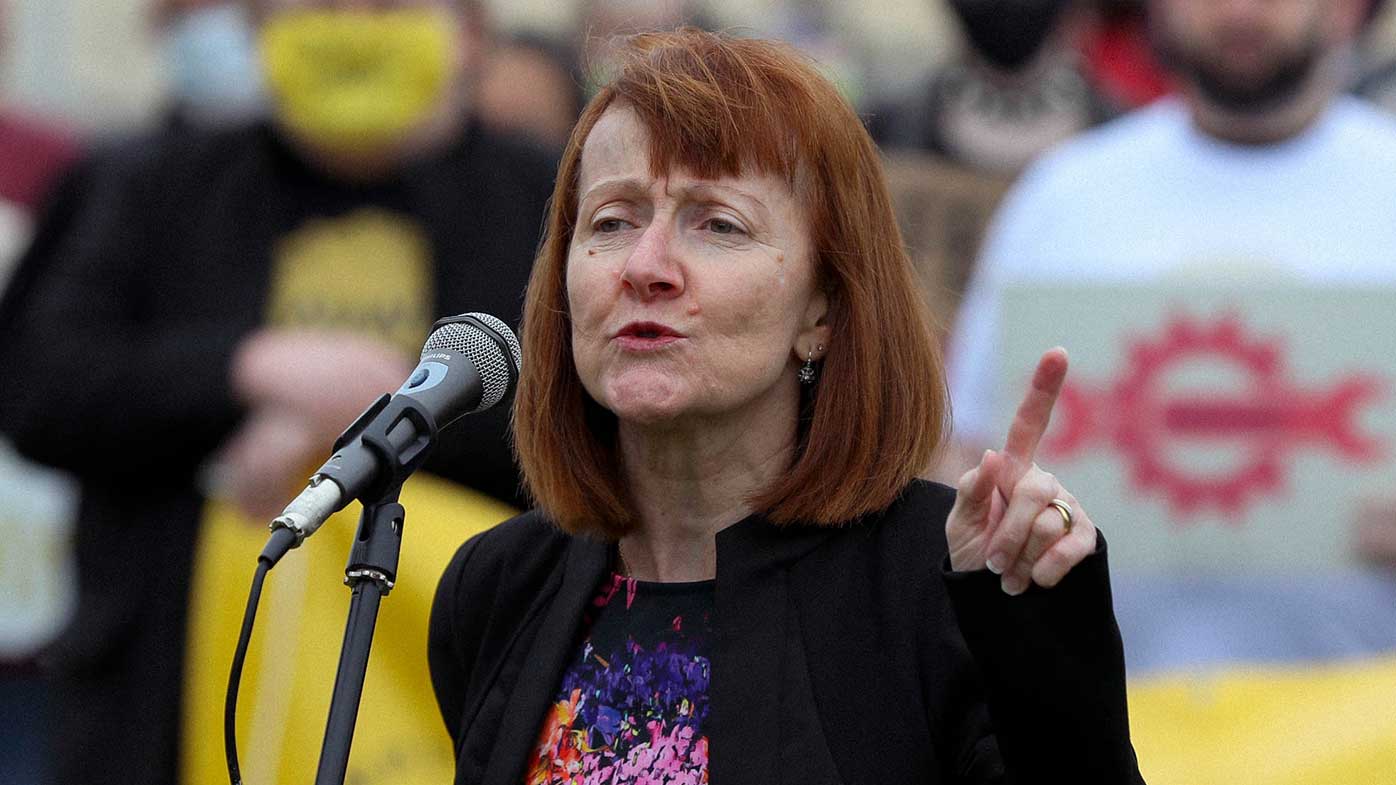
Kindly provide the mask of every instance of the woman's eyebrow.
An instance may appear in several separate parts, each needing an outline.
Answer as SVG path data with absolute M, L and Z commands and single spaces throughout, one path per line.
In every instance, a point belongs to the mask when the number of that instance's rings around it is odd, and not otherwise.
M 671 190 L 676 194 L 691 199 L 709 199 L 713 197 L 719 197 L 729 199 L 734 196 L 749 205 L 758 213 L 757 217 L 763 220 L 768 219 L 770 215 L 770 208 L 762 198 L 748 191 L 728 185 L 707 181 L 683 182 Z
M 665 193 L 671 197 L 696 201 L 729 200 L 734 198 L 750 208 L 755 213 L 754 218 L 761 221 L 770 221 L 771 209 L 761 197 L 747 190 L 717 182 L 701 180 L 677 180 L 670 178 L 665 183 Z M 600 179 L 580 193 L 579 206 L 599 197 L 619 196 L 644 196 L 654 184 L 650 179 L 631 176 L 618 176 Z
M 613 177 L 600 180 L 581 192 L 581 197 L 579 201 L 584 201 L 598 193 L 606 194 L 617 193 L 643 193 L 646 189 L 645 183 L 638 178 L 632 177 Z

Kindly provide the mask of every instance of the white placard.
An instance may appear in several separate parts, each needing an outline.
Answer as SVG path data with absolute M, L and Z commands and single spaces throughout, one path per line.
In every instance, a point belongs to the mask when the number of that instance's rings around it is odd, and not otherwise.
M 1339 568 L 1353 564 L 1353 525 L 1362 498 L 1396 495 L 1396 291 L 1275 285 L 1217 288 L 1174 282 L 1144 286 L 1014 286 L 1004 290 L 995 408 L 999 433 L 1005 431 L 1040 352 L 1056 344 L 1069 348 L 1072 369 L 1038 460 L 1074 491 L 1110 539 L 1112 566 L 1135 571 L 1238 573 Z

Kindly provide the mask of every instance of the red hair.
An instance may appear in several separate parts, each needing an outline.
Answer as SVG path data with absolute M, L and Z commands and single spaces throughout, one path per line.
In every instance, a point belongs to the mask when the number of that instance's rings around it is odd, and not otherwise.
M 947 430 L 948 402 L 935 329 L 898 229 L 878 152 L 853 109 L 807 59 L 785 44 L 686 29 L 631 37 L 618 76 L 591 100 L 574 129 L 561 162 L 540 251 L 528 287 L 522 333 L 524 363 L 514 410 L 515 449 L 532 499 L 565 530 L 619 537 L 636 525 L 618 458 L 616 418 L 587 395 L 573 362 L 565 269 L 577 212 L 577 182 L 582 148 L 597 119 L 613 104 L 632 108 L 649 132 L 651 166 L 656 177 L 679 167 L 709 180 L 754 171 L 784 177 L 803 204 L 811 226 L 816 276 L 829 299 L 830 344 L 816 385 L 804 393 L 796 453 L 789 471 L 747 501 L 777 523 L 839 524 L 885 508 L 927 465 Z

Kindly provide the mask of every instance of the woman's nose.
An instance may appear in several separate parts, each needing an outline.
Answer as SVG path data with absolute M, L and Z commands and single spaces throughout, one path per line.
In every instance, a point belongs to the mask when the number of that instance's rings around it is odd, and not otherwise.
M 673 228 L 665 223 L 653 222 L 645 231 L 628 258 L 622 276 L 623 284 L 644 300 L 674 297 L 682 293 L 684 286 L 682 268 L 674 254 Z

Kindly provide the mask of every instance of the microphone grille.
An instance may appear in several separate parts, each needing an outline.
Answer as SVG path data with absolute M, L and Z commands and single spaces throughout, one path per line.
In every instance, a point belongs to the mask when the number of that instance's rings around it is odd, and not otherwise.
M 502 400 L 516 380 L 521 362 L 521 352 L 517 338 L 505 323 L 492 315 L 481 313 L 469 313 L 439 325 L 429 336 L 422 350 L 422 355 L 441 350 L 455 351 L 468 357 L 481 377 L 483 393 L 479 403 L 473 411 L 478 412 L 491 408 Z M 501 349 L 499 339 L 509 347 L 509 356 Z

